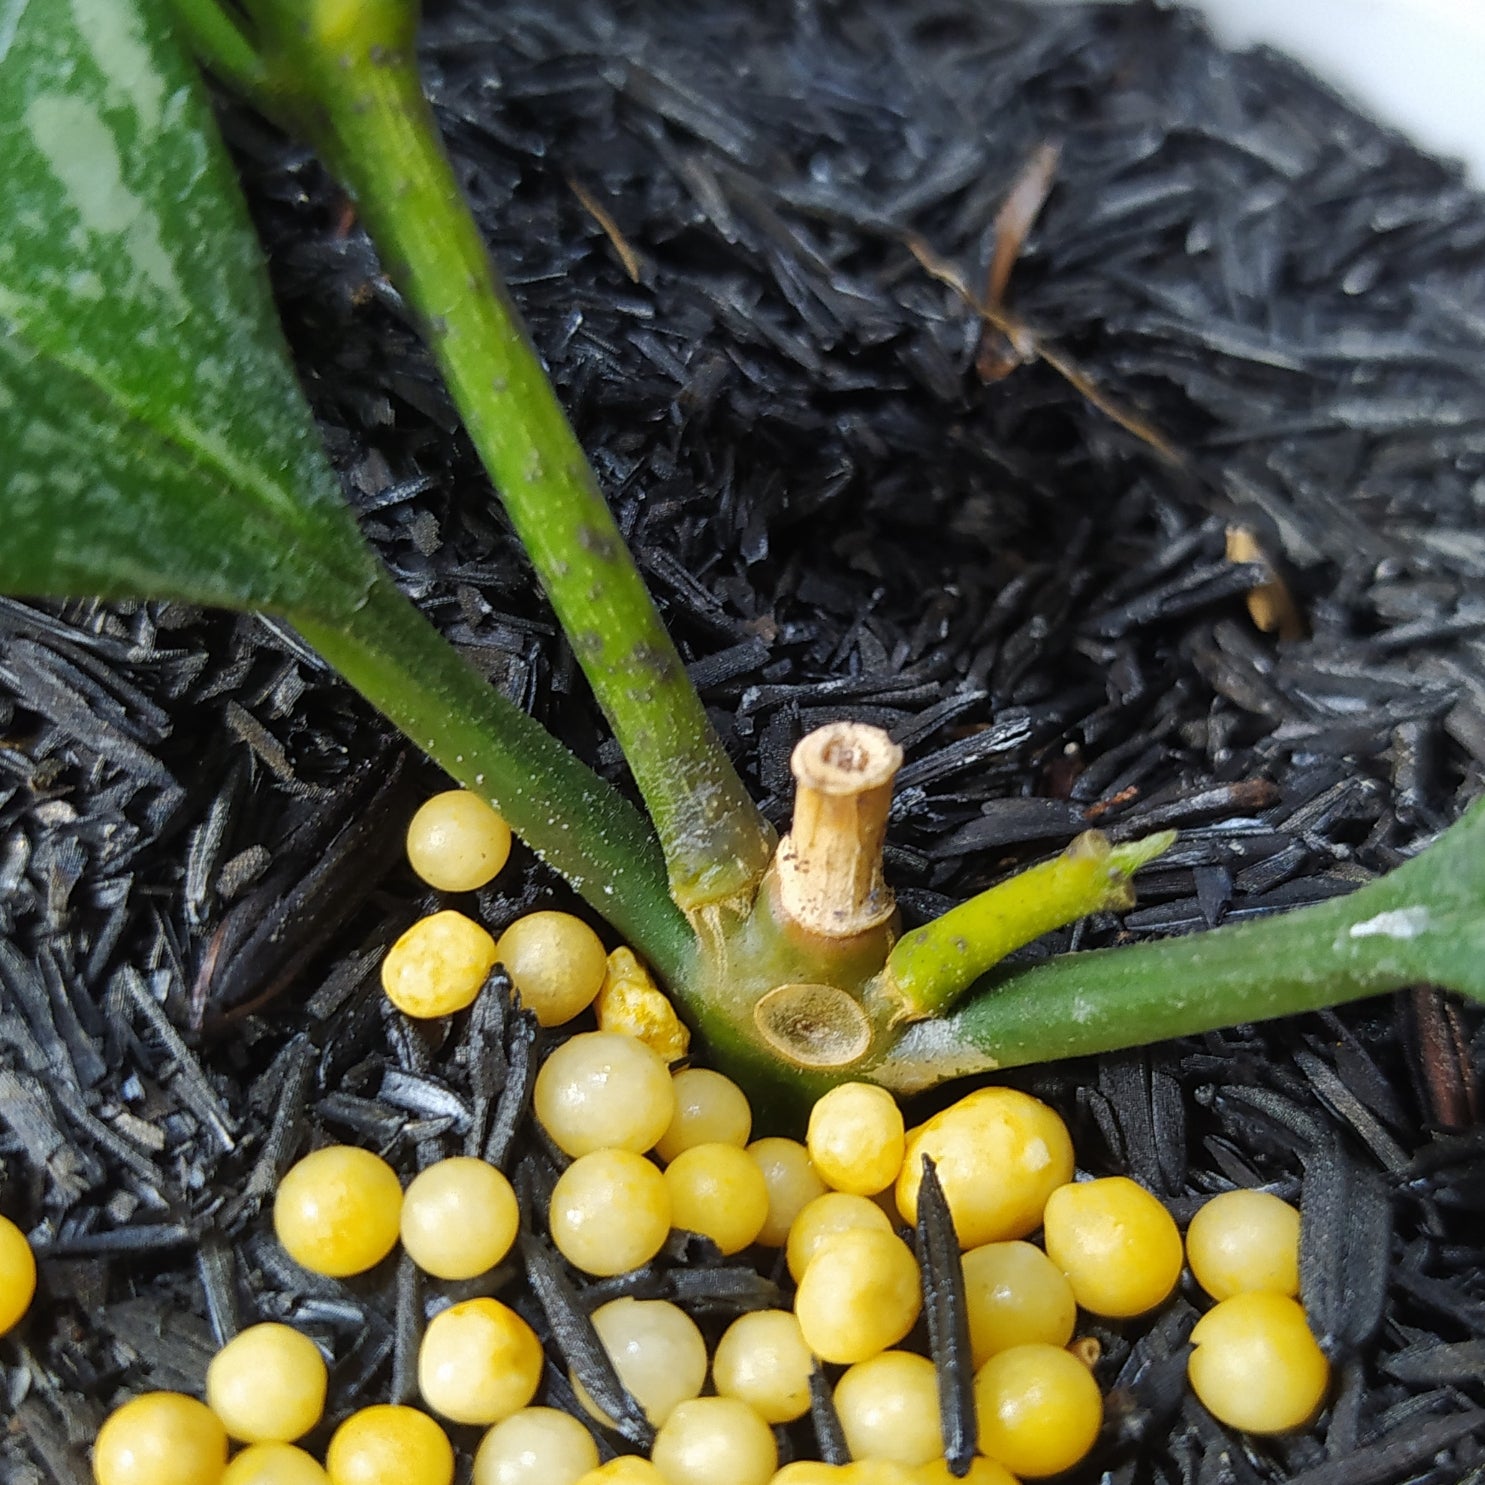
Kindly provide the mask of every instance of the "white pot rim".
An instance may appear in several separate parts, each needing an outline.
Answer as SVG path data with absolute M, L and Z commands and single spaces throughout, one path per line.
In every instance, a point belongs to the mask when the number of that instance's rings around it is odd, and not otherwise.
M 1485 181 L 1485 0 L 1201 0 L 1215 33 L 1230 46 L 1269 44 L 1291 54 L 1381 120 L 1403 130 L 1426 150 L 1463 160 L 1475 182 Z
M 1216 37 L 1232 48 L 1269 45 L 1296 58 L 1377 120 L 1401 130 L 1428 152 L 1462 161 L 1474 185 L 1485 184 L 1485 0 L 1183 0 L 1205 16 Z

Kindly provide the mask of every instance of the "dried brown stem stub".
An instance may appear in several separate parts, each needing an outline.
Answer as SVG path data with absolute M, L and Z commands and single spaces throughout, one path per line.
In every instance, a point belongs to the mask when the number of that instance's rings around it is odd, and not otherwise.
M 894 898 L 882 875 L 882 856 L 893 781 L 903 759 L 902 749 L 881 729 L 859 723 L 839 722 L 812 731 L 795 746 L 790 765 L 797 787 L 792 828 L 779 847 L 775 863 L 779 908 L 784 916 L 808 932 L 828 939 L 849 938 L 884 924 L 895 911 Z

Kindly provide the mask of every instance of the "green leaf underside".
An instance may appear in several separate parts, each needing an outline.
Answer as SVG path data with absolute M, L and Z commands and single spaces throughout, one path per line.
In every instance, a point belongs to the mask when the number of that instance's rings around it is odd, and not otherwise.
M 161 596 L 331 618 L 348 614 L 363 598 L 375 569 L 343 501 L 289 364 L 250 224 L 200 89 L 157 4 L 107 0 L 59 0 L 21 7 L 0 60 L 0 379 L 0 588 L 14 593 Z

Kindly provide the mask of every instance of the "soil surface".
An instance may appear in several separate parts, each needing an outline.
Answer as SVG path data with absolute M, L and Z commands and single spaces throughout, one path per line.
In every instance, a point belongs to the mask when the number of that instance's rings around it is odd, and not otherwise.
M 1142 879 L 1139 907 L 1037 945 L 1036 954 L 1226 923 L 1340 893 L 1412 855 L 1481 791 L 1485 735 L 1485 198 L 1273 56 L 1225 57 L 1179 13 L 908 1 L 663 7 L 584 0 L 487 5 L 432 6 L 425 72 L 463 181 L 703 695 L 771 818 L 785 819 L 790 747 L 816 723 L 848 716 L 887 726 L 906 748 L 888 868 L 910 918 L 923 917 L 1097 824 L 1122 837 L 1175 825 L 1178 846 Z M 439 779 L 282 628 L 174 606 L 0 605 L 0 1206 L 32 1235 L 42 1287 L 29 1321 L 0 1345 L 0 1479 L 85 1482 L 87 1444 L 112 1403 L 147 1386 L 198 1390 L 213 1347 L 254 1319 L 292 1319 L 333 1353 L 331 1424 L 360 1402 L 408 1399 L 428 1292 L 397 1262 L 347 1284 L 309 1278 L 275 1248 L 266 1209 L 282 1171 L 317 1139 L 370 1145 L 408 1173 L 440 1155 L 483 1150 L 539 1195 L 552 1163 L 522 1114 L 534 1039 L 493 986 L 467 1017 L 416 1029 L 384 1006 L 375 971 L 385 945 L 432 900 L 400 859 L 402 824 Z M 1245 1440 L 1216 1425 L 1184 1389 L 1184 1340 L 1203 1302 L 1191 1287 L 1152 1319 L 1095 1327 L 1110 1423 L 1078 1480 L 1384 1485 L 1485 1479 L 1485 1138 L 1476 1095 L 1485 1047 L 1480 1014 L 1427 991 L 1016 1076 L 1067 1116 L 1084 1169 L 1136 1176 L 1184 1219 L 1207 1193 L 1260 1182 L 1304 1205 L 1304 1300 L 1337 1372 L 1333 1401 L 1316 1428 L 1284 1441 Z M 227 115 L 304 383 L 366 530 L 407 589 L 484 672 L 613 778 L 624 770 L 430 366 L 342 196 L 308 155 L 236 111 Z M 576 1286 L 535 1243 L 489 1282 L 553 1338 L 549 1397 L 560 1404 L 582 1311 L 623 1285 Z M 771 1293 L 770 1280 L 687 1245 L 625 1285 L 682 1297 L 710 1332 Z M 1002 204 L 1050 144 L 1061 152 L 1000 301 L 1021 327 L 1011 346 L 945 278 L 983 297 Z M 522 854 L 476 908 L 494 929 L 531 904 L 571 905 L 563 889 Z M 1283 637 L 1257 628 L 1248 598 L 1277 573 L 1299 624 Z M 1267 564 L 1228 559 L 1231 524 L 1246 527 Z

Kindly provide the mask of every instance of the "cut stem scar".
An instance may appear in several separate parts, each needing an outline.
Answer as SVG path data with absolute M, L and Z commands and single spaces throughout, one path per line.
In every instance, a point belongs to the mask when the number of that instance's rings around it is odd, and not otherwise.
M 872 1026 L 861 1004 L 842 989 L 826 984 L 793 983 L 780 985 L 763 996 L 755 1010 L 755 1025 L 769 1046 L 788 1063 L 813 1072 L 848 1067 L 862 1060 L 871 1048 Z
M 902 749 L 881 729 L 858 723 L 840 722 L 810 732 L 794 749 L 790 764 L 797 786 L 792 828 L 780 845 L 776 861 L 779 908 L 784 917 L 812 935 L 832 939 L 851 938 L 888 922 L 895 910 L 895 900 L 883 877 L 882 859 L 893 781 L 903 759 Z

